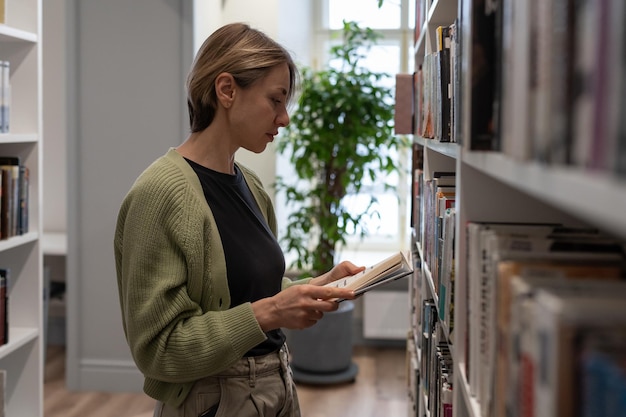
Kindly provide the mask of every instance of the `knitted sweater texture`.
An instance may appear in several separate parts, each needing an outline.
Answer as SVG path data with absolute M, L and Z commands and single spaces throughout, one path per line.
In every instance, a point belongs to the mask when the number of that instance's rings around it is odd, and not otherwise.
M 224 252 L 215 220 L 206 201 L 198 176 L 181 155 L 171 148 L 167 153 L 152 164 L 141 174 L 126 196 L 119 211 L 114 241 L 117 278 L 124 330 L 134 361 L 145 377 L 144 390 L 151 397 L 177 408 L 185 399 L 195 381 L 217 373 L 231 366 L 248 351 L 266 338 L 253 313 L 250 302 L 231 308 Z M 250 170 L 238 164 L 251 191 L 272 231 L 276 235 L 276 221 L 273 206 L 258 177 Z M 291 280 L 283 278 L 283 288 L 293 284 Z M 241 254 L 244 262 L 246 254 Z

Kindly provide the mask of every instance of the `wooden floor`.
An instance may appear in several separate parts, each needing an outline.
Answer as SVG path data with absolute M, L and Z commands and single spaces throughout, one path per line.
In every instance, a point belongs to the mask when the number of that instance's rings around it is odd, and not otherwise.
M 320 387 L 316 386 L 298 385 L 298 391 L 303 417 L 344 417 L 348 416 L 371 417 L 407 417 L 407 394 L 405 368 L 405 350 L 400 348 L 372 348 L 356 347 L 354 354 L 354 361 L 359 367 L 359 373 L 354 383 Z M 152 417 L 154 400 L 141 393 L 131 393 L 69 392 L 65 387 L 65 350 L 61 347 L 52 346 L 48 350 L 45 371 L 44 396 L 44 417 Z

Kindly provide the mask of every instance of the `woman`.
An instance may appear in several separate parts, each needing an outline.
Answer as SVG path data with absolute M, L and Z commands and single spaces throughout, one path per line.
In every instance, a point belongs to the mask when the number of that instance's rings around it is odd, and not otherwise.
M 125 333 L 135 362 L 145 377 L 144 391 L 157 400 L 154 416 L 300 416 L 296 392 L 290 374 L 284 335 L 280 328 L 307 328 L 338 306 L 333 298 L 355 298 L 349 290 L 323 287 L 325 283 L 359 272 L 364 268 L 345 261 L 321 276 L 295 283 L 283 277 L 285 266 L 283 254 L 276 240 L 276 221 L 273 206 L 258 177 L 252 171 L 234 161 L 239 147 L 260 154 L 289 121 L 287 106 L 294 93 L 297 70 L 288 52 L 264 34 L 244 24 L 230 24 L 219 29 L 208 38 L 198 52 L 187 81 L 191 133 L 181 146 L 171 149 L 143 172 L 132 187 L 120 208 L 114 244 L 118 285 Z

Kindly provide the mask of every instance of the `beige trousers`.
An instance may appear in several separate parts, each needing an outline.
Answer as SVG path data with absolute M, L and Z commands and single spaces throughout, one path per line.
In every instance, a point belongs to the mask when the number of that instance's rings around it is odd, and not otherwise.
M 257 357 L 245 357 L 241 359 L 234 365 L 219 374 L 199 380 L 194 386 L 183 404 L 175 409 L 157 401 L 153 417 L 292 417 L 300 417 L 300 410 L 296 391 L 288 361 L 288 353 L 286 345 L 277 352 Z

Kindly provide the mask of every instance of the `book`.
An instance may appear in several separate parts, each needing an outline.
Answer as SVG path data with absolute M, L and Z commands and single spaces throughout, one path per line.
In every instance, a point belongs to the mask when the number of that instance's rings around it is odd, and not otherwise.
M 449 27 L 450 31 L 450 65 L 451 107 L 450 112 L 451 142 L 462 144 L 462 122 L 461 118 L 462 90 L 461 86 L 462 60 L 460 55 L 461 49 L 460 43 L 461 41 L 461 30 L 458 19 Z
M 454 309 L 453 311 L 454 299 L 453 297 L 455 272 L 454 267 L 454 250 L 455 224 L 456 212 L 454 208 L 446 208 L 442 224 L 442 234 L 441 255 L 439 267 L 439 318 L 447 327 L 450 334 L 453 330 Z
M 17 219 L 17 234 L 20 235 L 27 233 L 29 229 L 29 224 L 28 220 L 29 216 L 29 198 L 30 176 L 30 172 L 29 168 L 23 165 L 19 165 L 19 181 L 18 185 L 19 199 L 19 203 Z
M 8 289 L 9 281 L 9 270 L 4 268 L 0 270 L 0 346 L 8 343 L 9 339 L 9 293 Z
M 451 84 L 451 72 L 450 67 L 451 59 L 450 55 L 451 41 L 451 30 L 449 26 L 439 26 L 436 31 L 437 33 L 437 76 L 438 106 L 437 108 L 439 116 L 437 120 L 436 133 L 435 138 L 442 142 L 451 142 Z
M 17 235 L 18 225 L 17 227 L 20 201 L 19 179 L 20 175 L 20 158 L 15 156 L 0 156 L 0 169 L 2 174 L 1 183 L 0 216 L 0 239 L 5 239 Z
M 356 295 L 360 295 L 370 290 L 379 286 L 407 276 L 413 273 L 413 269 L 406 255 L 402 252 L 397 252 L 392 255 L 356 274 L 351 276 L 342 278 L 325 285 L 326 287 L 345 288 L 353 290 Z

